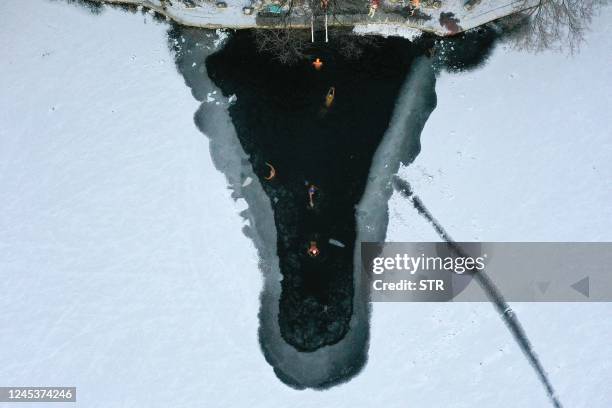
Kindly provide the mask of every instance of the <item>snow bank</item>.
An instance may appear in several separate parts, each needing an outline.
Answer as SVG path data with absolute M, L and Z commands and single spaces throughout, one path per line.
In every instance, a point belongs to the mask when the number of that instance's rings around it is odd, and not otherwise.
M 363 35 L 372 34 L 380 35 L 386 37 L 391 36 L 402 37 L 411 41 L 415 40 L 421 36 L 422 31 L 414 28 L 395 25 L 383 24 L 376 24 L 358 24 L 353 28 L 353 32 Z

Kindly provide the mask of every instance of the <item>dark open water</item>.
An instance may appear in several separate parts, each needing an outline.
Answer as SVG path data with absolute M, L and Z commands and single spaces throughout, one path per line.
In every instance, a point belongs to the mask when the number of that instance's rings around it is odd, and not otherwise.
M 373 154 L 388 125 L 398 92 L 417 50 L 408 41 L 395 38 L 368 48 L 365 58 L 350 60 L 340 57 L 333 47 L 312 51 L 324 64 L 320 71 L 315 70 L 308 59 L 295 66 L 279 65 L 269 54 L 258 54 L 249 31 L 234 34 L 222 50 L 209 57 L 206 62 L 209 76 L 225 95 L 237 95 L 237 102 L 228 109 L 240 140 L 266 193 L 271 199 L 278 236 L 277 247 L 283 279 L 279 320 L 283 338 L 299 350 L 310 351 L 338 342 L 347 333 L 352 311 L 353 283 L 353 253 L 356 235 L 354 209 L 362 196 Z M 335 99 L 330 109 L 325 106 L 326 95 L 331 87 L 335 88 Z M 313 258 L 306 254 L 311 242 L 315 242 L 321 254 Z M 266 162 L 272 164 L 278 173 L 272 181 L 264 180 L 270 174 Z M 314 208 L 310 208 L 308 190 L 310 185 L 315 185 Z M 330 239 L 343 243 L 345 247 L 329 244 Z
M 491 29 L 436 44 L 426 36 L 416 44 L 396 37 L 366 43 L 359 58 L 351 59 L 342 56 L 333 38 L 330 44 L 314 44 L 304 60 L 293 66 L 280 65 L 270 54 L 256 52 L 253 33 L 247 30 L 233 33 L 221 49 L 209 56 L 202 46 L 212 34 L 205 30 L 175 27 L 168 33 L 176 55 L 177 66 L 198 100 L 205 101 L 210 79 L 226 98 L 234 95 L 238 98 L 228 109 L 240 152 L 232 153 L 217 124 L 222 120 L 226 108 L 204 103 L 196 115 L 196 123 L 211 140 L 211 152 L 218 168 L 228 176 L 239 166 L 241 176 L 252 173 L 270 205 L 243 189 L 254 228 L 248 234 L 255 241 L 261 256 L 260 267 L 266 278 L 262 295 L 260 341 L 264 354 L 281 380 L 294 387 L 323 387 L 347 380 L 358 372 L 366 362 L 369 324 L 368 294 L 357 289 L 355 254 L 357 235 L 363 240 L 363 228 L 374 228 L 378 239 L 385 234 L 388 193 L 381 194 L 376 225 L 358 226 L 356 212 L 367 185 L 375 178 L 389 178 L 378 182 L 390 186 L 390 174 L 372 169 L 372 159 L 386 136 L 395 140 L 384 144 L 408 151 L 384 152 L 392 169 L 414 158 L 420 150 L 419 134 L 435 103 L 433 72 L 441 68 L 460 69 L 477 66 L 486 58 L 496 35 Z M 423 82 L 408 77 L 418 59 L 421 72 L 429 70 Z M 325 97 L 331 87 L 335 88 L 335 98 L 330 108 L 325 107 Z M 314 208 L 309 207 L 308 187 L 315 185 Z M 320 255 L 311 258 L 306 251 L 315 242 Z M 320 71 L 313 69 L 312 61 L 320 57 L 324 65 Z M 194 70 L 193 62 L 201 63 L 205 57 L 205 69 Z M 261 226 L 268 221 L 273 224 L 274 234 Z M 276 176 L 269 181 L 270 168 L 266 162 L 275 168 Z M 392 117 L 396 122 L 392 136 L 388 131 Z M 275 270 L 279 276 L 270 278 Z

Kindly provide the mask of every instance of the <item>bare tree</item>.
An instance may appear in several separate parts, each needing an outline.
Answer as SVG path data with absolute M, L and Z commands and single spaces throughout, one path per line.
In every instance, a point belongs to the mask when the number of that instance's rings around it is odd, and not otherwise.
M 255 42 L 259 52 L 264 52 L 269 54 L 280 63 L 292 65 L 308 57 L 313 50 L 313 42 L 323 42 L 327 43 L 332 40 L 330 46 L 337 50 L 344 58 L 355 59 L 360 57 L 366 48 L 378 45 L 379 39 L 373 36 L 354 35 L 350 26 L 345 26 L 338 20 L 337 15 L 342 8 L 362 6 L 358 0 L 280 0 L 278 6 L 282 8 L 283 12 L 270 19 L 269 28 L 260 28 L 255 30 Z M 299 20 L 310 21 L 311 26 L 310 30 L 292 26 L 295 17 Z M 328 23 L 333 23 L 334 27 L 328 30 Z M 324 30 L 324 35 L 320 33 L 315 36 L 320 30 Z
M 255 29 L 255 40 L 259 52 L 264 52 L 269 54 L 278 61 L 283 64 L 293 65 L 305 57 L 304 53 L 310 39 L 308 33 L 303 30 L 292 29 L 288 27 L 280 27 L 282 28 Z
M 76 4 L 84 7 L 90 12 L 97 15 L 101 13 L 103 11 L 104 5 L 103 3 L 97 1 L 91 0 L 65 0 L 67 3 L 72 4 Z
M 309 37 L 304 30 L 295 29 L 292 25 L 292 19 L 295 6 L 299 7 L 300 0 L 281 0 L 276 4 L 281 12 L 266 17 L 272 21 L 269 28 L 261 28 L 255 30 L 255 42 L 259 52 L 264 52 L 269 54 L 281 63 L 291 65 L 296 63 L 303 58 Z
M 338 30 L 333 32 L 334 36 L 337 41 L 337 48 L 340 55 L 349 60 L 359 59 L 368 48 L 379 47 L 384 40 L 380 37 L 375 35 L 357 35 L 349 30 Z
M 595 6 L 601 4 L 600 0 L 539 0 L 536 4 L 526 9 L 524 13 L 528 19 L 528 24 L 525 24 L 515 38 L 515 43 L 518 48 L 538 52 L 548 48 L 564 49 L 574 54 L 584 40 L 584 33 L 591 20 Z M 526 5 L 532 3 L 525 0 Z

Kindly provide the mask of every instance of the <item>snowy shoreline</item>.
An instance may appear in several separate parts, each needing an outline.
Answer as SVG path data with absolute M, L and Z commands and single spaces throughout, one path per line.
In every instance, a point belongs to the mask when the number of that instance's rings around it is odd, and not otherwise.
M 335 14 L 328 25 L 342 27 L 351 26 L 358 32 L 362 34 L 395 35 L 414 37 L 415 32 L 427 32 L 440 36 L 447 36 L 457 34 L 533 7 L 538 2 L 534 0 L 483 0 L 476 6 L 468 10 L 464 8 L 462 0 L 447 0 L 437 9 L 422 8 L 423 12 L 427 19 L 416 19 L 404 17 L 401 13 L 380 11 L 370 18 L 365 7 L 362 14 Z M 270 28 L 275 26 L 274 19 L 258 17 L 255 9 L 250 16 L 243 13 L 243 7 L 251 7 L 250 0 L 225 0 L 226 7 L 220 8 L 216 7 L 214 2 L 200 2 L 194 7 L 189 7 L 178 1 L 170 3 L 159 0 L 91 0 L 102 4 L 133 5 L 145 8 L 162 15 L 180 25 L 211 29 L 220 28 L 236 29 L 259 28 Z M 286 27 L 297 29 L 310 28 L 310 18 L 308 14 L 292 16 Z M 457 20 L 457 26 L 450 28 L 442 22 L 444 13 Z

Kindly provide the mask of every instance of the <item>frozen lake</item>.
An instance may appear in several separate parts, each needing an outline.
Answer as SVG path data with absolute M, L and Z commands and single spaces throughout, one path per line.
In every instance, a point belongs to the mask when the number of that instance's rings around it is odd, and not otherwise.
M 193 118 L 210 91 L 220 138 L 233 136 L 226 113 L 229 101 L 213 86 L 201 94 L 190 93 L 168 47 L 167 25 L 154 22 L 151 17 L 108 9 L 97 16 L 59 2 L 9 0 L 0 4 L 4 21 L 0 43 L 7 56 L 0 69 L 0 278 L 0 309 L 0 385 L 76 385 L 79 404 L 89 407 L 190 407 L 197 404 L 216 407 L 410 406 L 547 406 L 547 397 L 532 370 L 490 304 L 376 304 L 372 307 L 368 361 L 361 373 L 349 382 L 325 391 L 295 390 L 280 382 L 263 356 L 258 339 L 260 296 L 264 283 L 257 244 L 244 233 L 258 228 L 247 204 L 244 182 L 250 166 L 243 151 L 222 152 L 236 145 L 202 135 Z M 571 58 L 551 53 L 534 56 L 498 47 L 484 68 L 464 74 L 441 74 L 436 83 L 438 105 L 423 130 L 421 153 L 411 166 L 399 170 L 456 240 L 610 240 L 610 151 L 609 127 L 610 85 L 592 79 L 610 77 L 610 65 L 601 63 L 609 46 L 609 8 L 604 8 L 581 53 Z M 608 407 L 612 401 L 604 391 L 611 376 L 611 353 L 606 346 L 612 332 L 609 304 L 515 304 L 517 311 L 565 406 Z M 387 240 L 437 240 L 430 226 L 398 195 L 391 196 Z M 233 172 L 223 172 L 219 157 L 234 158 Z M 535 120 L 542 120 L 538 138 L 532 136 Z M 194 66 L 195 72 L 206 75 L 202 60 Z M 474 194 L 473 184 L 487 194 Z

